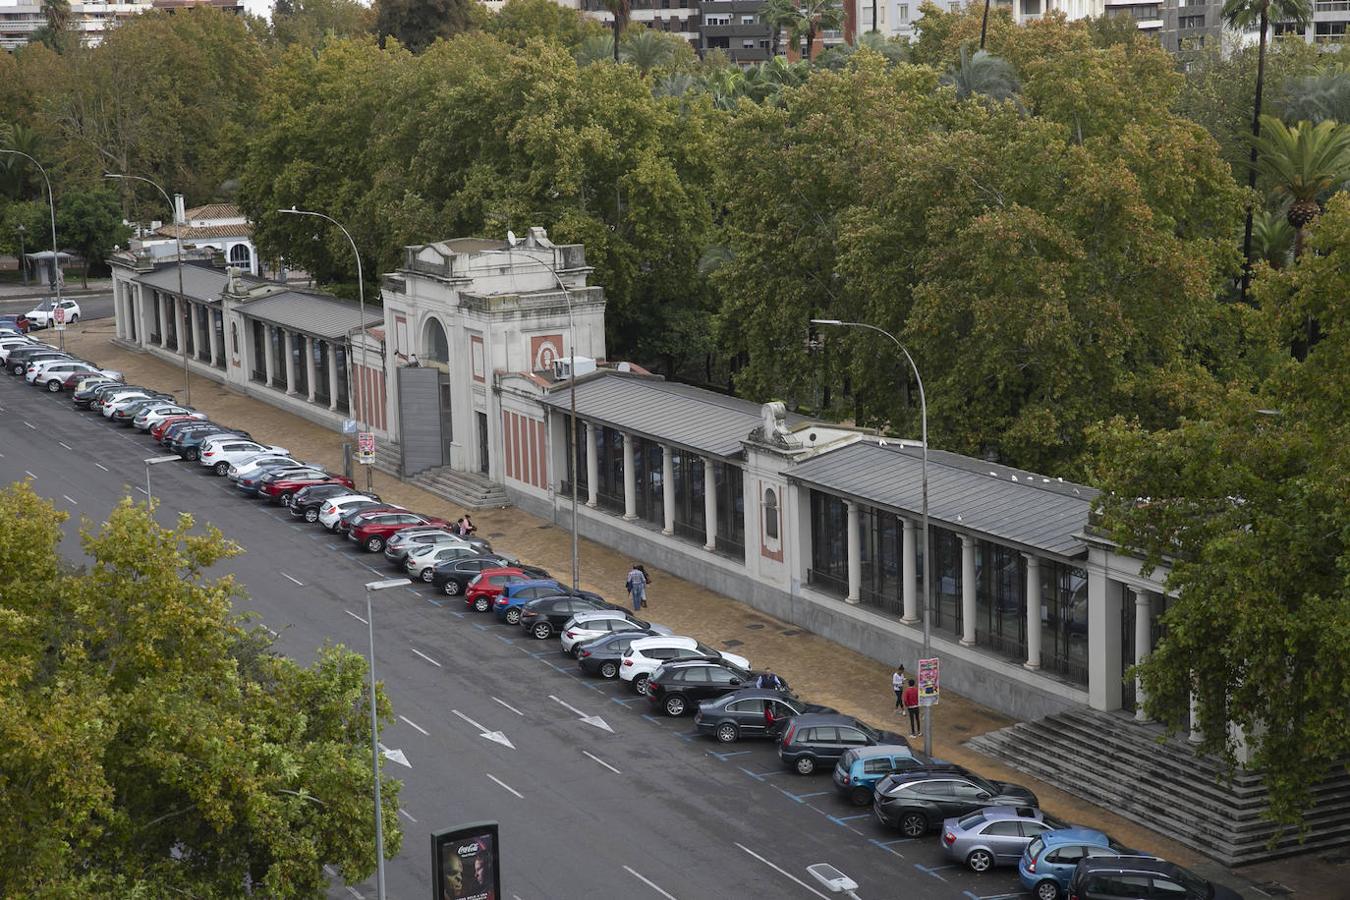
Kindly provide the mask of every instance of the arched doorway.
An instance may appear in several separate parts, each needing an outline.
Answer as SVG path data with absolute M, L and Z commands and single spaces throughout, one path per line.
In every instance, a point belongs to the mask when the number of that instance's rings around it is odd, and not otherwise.
M 253 273 L 252 262 L 252 254 L 248 245 L 241 242 L 230 247 L 228 255 L 229 264 L 240 268 L 252 274 Z
M 424 324 L 421 348 L 420 360 L 423 365 L 434 365 L 438 368 L 448 368 L 449 355 L 448 339 L 444 328 L 436 318 L 430 316 Z

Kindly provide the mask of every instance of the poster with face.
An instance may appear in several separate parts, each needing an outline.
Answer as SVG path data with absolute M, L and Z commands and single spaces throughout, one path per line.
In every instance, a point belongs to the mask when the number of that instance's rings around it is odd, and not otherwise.
M 496 900 L 500 895 L 500 876 L 497 849 L 498 828 L 496 823 L 478 823 L 433 833 L 432 838 L 433 862 L 436 889 L 435 900 Z

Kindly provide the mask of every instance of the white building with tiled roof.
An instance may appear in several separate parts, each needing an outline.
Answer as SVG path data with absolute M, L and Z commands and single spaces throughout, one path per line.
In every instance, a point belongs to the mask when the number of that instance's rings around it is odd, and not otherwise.
M 185 248 L 213 248 L 219 251 L 229 264 L 254 275 L 260 274 L 256 248 L 252 240 L 253 226 L 237 205 L 226 203 L 213 203 L 185 210 L 182 195 L 175 195 L 175 222 L 159 226 L 150 234 L 133 242 L 133 249 L 147 252 L 154 258 L 169 257 L 175 254 L 175 238 L 180 238 Z

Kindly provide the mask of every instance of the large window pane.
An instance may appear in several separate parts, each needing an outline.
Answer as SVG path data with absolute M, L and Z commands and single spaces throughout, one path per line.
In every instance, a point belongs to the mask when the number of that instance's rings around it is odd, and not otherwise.
M 808 572 L 808 582 L 817 589 L 842 597 L 847 596 L 847 515 L 844 502 L 837 496 L 810 490 L 811 523 L 811 568 Z

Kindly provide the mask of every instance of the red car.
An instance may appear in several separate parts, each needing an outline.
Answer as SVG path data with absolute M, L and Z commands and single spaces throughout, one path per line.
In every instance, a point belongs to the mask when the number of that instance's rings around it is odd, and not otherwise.
M 431 526 L 449 528 L 452 523 L 442 518 L 414 513 L 404 510 L 377 513 L 363 517 L 363 521 L 348 532 L 348 537 L 362 546 L 369 552 L 376 552 L 383 549 L 388 538 L 399 530 L 416 526 Z
M 303 488 L 319 484 L 338 484 L 354 489 L 354 481 L 342 475 L 316 474 L 297 474 L 265 482 L 259 487 L 259 494 L 270 501 L 285 506 L 289 506 L 292 496 Z
M 480 612 L 486 612 L 492 609 L 495 599 L 502 595 L 509 584 L 523 580 L 529 580 L 530 576 L 521 569 L 514 567 L 502 567 L 483 570 L 480 574 L 470 581 L 464 595 L 466 606 Z
M 190 415 L 168 416 L 151 428 L 150 434 L 157 442 L 162 440 L 165 430 L 170 426 L 176 423 L 195 419 L 199 419 L 199 416 Z

